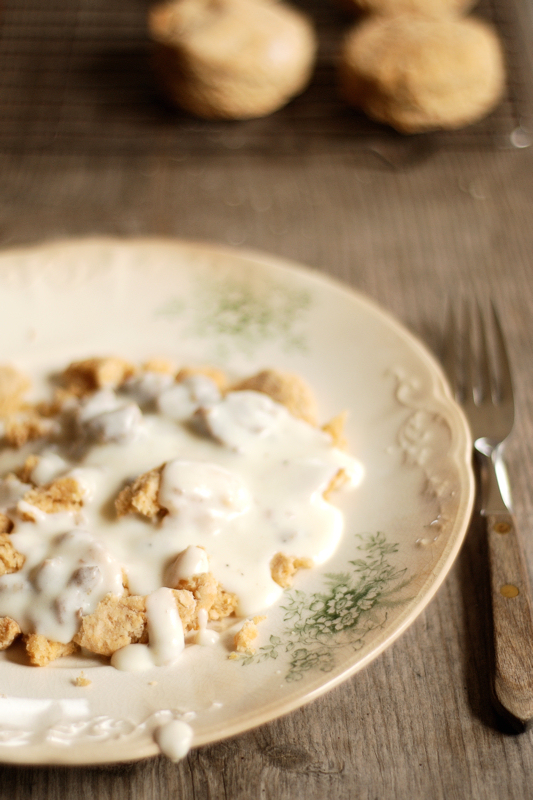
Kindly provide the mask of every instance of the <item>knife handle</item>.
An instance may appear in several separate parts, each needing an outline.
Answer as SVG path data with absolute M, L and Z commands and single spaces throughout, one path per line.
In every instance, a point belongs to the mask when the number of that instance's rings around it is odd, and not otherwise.
M 531 593 L 522 544 L 517 530 L 515 518 L 510 512 L 486 513 L 491 584 L 494 642 L 494 665 L 493 688 L 497 703 L 524 727 L 533 717 L 533 614 Z

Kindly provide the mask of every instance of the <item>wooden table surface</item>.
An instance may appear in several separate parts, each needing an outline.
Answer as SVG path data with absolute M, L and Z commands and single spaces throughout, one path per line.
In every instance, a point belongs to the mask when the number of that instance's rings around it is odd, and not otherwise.
M 447 295 L 495 297 L 509 342 L 517 390 L 517 423 L 508 451 L 518 521 L 524 535 L 531 574 L 533 570 L 533 321 L 533 148 L 511 146 L 527 144 L 533 65 L 527 34 L 533 41 L 533 7 L 524 0 L 482 6 L 481 12 L 499 22 L 512 70 L 509 93 L 501 108 L 487 121 L 457 134 L 403 139 L 344 109 L 334 93 L 332 61 L 335 43 L 350 19 L 319 2 L 307 4 L 321 27 L 322 47 L 317 77 L 306 94 L 271 119 L 249 123 L 207 125 L 162 108 L 154 96 L 146 63 L 143 0 L 5 0 L 0 32 L 0 244 L 4 246 L 92 234 L 128 236 L 154 234 L 243 246 L 287 257 L 339 278 L 375 299 L 432 347 L 438 345 Z M 412 798 L 533 798 L 533 733 L 512 734 L 496 717 L 489 702 L 488 675 L 490 627 L 487 609 L 484 536 L 474 520 L 463 548 L 440 592 L 407 632 L 369 667 L 314 703 L 246 734 L 194 751 L 177 766 L 162 758 L 111 768 L 0 768 L 0 796 L 13 799 L 103 798 L 273 798 L 341 799 Z

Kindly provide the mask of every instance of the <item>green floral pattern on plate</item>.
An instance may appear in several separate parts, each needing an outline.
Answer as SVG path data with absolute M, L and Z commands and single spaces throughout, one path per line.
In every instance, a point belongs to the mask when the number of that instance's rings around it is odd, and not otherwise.
M 358 536 L 361 558 L 350 561 L 351 570 L 343 573 L 328 573 L 324 576 L 325 592 L 309 594 L 299 590 L 292 590 L 286 593 L 288 602 L 283 607 L 286 626 L 280 636 L 271 635 L 269 644 L 261 647 L 257 652 L 244 654 L 238 658 L 243 665 L 262 662 L 288 653 L 289 665 L 285 678 L 288 682 L 300 680 L 310 669 L 328 673 L 335 667 L 337 651 L 341 648 L 362 649 L 368 634 L 385 624 L 389 609 L 404 603 L 410 598 L 397 596 L 411 581 L 405 577 L 406 570 L 395 567 L 388 559 L 398 551 L 398 544 L 388 544 L 385 535 L 379 532 L 368 537 Z
M 159 316 L 190 316 L 187 334 L 216 340 L 222 353 L 236 345 L 245 352 L 251 353 L 264 341 L 280 340 L 285 350 L 305 350 L 307 346 L 303 323 L 306 311 L 311 307 L 311 294 L 306 290 L 279 285 L 273 281 L 256 285 L 227 277 L 217 281 L 199 281 L 194 288 L 192 302 L 186 303 L 179 298 L 172 298 L 155 312 Z

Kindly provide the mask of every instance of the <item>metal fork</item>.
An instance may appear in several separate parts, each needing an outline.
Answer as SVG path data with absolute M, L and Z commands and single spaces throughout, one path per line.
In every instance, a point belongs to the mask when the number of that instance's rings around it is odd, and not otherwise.
M 514 404 L 511 372 L 501 325 L 492 303 L 490 327 L 485 325 L 481 308 L 478 303 L 476 313 L 472 316 L 469 305 L 465 304 L 460 318 L 456 319 L 450 305 L 443 362 L 458 401 L 463 407 L 472 430 L 476 460 L 479 466 L 481 510 L 487 529 L 494 641 L 493 699 L 498 710 L 523 729 L 533 717 L 533 618 L 531 594 L 523 550 L 512 509 L 508 475 L 503 457 L 504 444 L 513 427 L 514 419 Z M 488 329 L 491 333 L 492 348 L 489 344 Z

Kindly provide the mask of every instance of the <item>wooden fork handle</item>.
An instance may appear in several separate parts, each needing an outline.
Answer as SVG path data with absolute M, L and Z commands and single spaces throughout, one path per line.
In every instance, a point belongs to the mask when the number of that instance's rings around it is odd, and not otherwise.
M 533 612 L 530 586 L 521 542 L 514 516 L 506 511 L 486 514 L 491 581 L 494 641 L 494 666 L 493 687 L 496 700 L 501 709 L 524 726 L 533 718 Z

